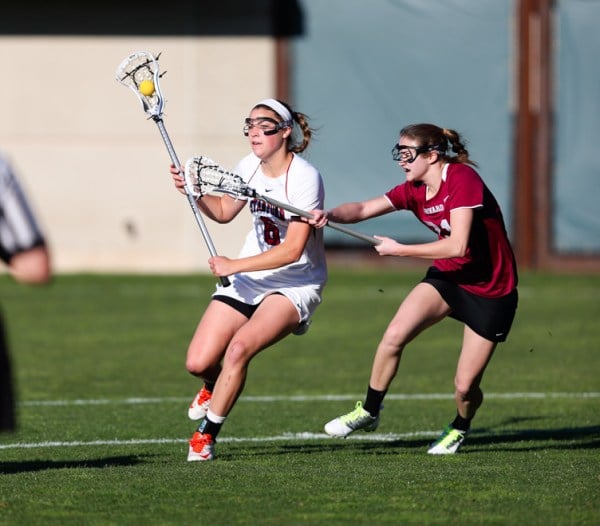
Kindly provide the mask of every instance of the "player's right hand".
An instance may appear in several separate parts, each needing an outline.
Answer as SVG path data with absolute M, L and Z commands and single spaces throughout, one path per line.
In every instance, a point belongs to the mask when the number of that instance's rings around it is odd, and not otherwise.
M 176 188 L 180 193 L 185 194 L 185 183 L 184 178 L 182 174 L 184 169 L 183 166 L 178 169 L 172 164 L 170 166 L 170 172 Z
M 310 211 L 313 217 L 306 220 L 308 223 L 316 228 L 323 228 L 327 224 L 328 220 L 328 216 L 327 211 L 318 209 L 313 209 L 315 210 Z

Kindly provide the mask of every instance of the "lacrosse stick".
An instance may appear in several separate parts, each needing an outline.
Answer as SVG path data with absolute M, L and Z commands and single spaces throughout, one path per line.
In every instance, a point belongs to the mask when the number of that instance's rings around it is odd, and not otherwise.
M 252 188 L 247 185 L 239 175 L 225 170 L 210 159 L 202 156 L 188 159 L 185 169 L 186 186 L 191 187 L 194 195 L 199 196 L 209 193 L 220 193 L 229 195 L 233 197 L 249 197 L 259 199 L 305 218 L 312 219 L 313 215 L 309 212 L 258 193 Z M 379 245 L 381 241 L 371 236 L 356 231 L 334 222 L 328 222 L 327 226 L 338 231 L 374 245 Z
M 156 58 L 148 52 L 137 52 L 128 56 L 117 68 L 116 80 L 133 91 L 141 103 L 144 111 L 157 125 L 172 162 L 178 169 L 181 165 L 165 127 L 163 120 L 164 99 L 160 87 L 159 79 L 164 73 L 160 74 L 157 60 L 160 56 L 160 52 Z M 211 256 L 217 256 L 216 250 L 199 209 L 191 187 L 186 184 L 184 190 Z M 219 277 L 222 286 L 229 286 L 231 281 L 226 277 Z

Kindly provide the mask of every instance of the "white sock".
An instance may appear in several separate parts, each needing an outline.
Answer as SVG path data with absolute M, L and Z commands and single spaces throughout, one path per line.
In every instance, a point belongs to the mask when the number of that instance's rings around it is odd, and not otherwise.
M 224 416 L 219 416 L 212 412 L 210 408 L 209 408 L 206 415 L 207 419 L 214 423 L 218 424 L 222 424 L 226 419 L 228 417 Z

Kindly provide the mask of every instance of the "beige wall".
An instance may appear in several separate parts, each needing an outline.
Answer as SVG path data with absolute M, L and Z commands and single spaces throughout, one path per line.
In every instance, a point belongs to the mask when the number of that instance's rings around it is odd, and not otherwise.
M 155 123 L 148 119 L 135 95 L 115 81 L 115 70 L 122 60 L 135 50 L 162 52 L 159 62 L 165 74 L 160 85 L 166 100 L 164 122 L 182 164 L 192 155 L 205 154 L 230 169 L 249 149 L 241 131 L 243 119 L 256 101 L 274 94 L 274 42 L 268 37 L 226 38 L 0 37 L 0 54 L 3 58 L 0 98 L 3 104 L 0 126 L 0 149 L 11 162 L 22 181 L 50 241 L 56 272 L 185 272 L 206 271 L 208 254 L 187 199 L 173 188 L 168 170 L 170 160 Z M 249 227 L 249 215 L 245 213 L 227 226 L 205 220 L 219 254 L 235 256 Z

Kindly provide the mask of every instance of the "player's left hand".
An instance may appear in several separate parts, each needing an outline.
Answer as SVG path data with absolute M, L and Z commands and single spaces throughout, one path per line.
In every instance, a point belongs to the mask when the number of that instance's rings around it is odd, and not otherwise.
M 373 236 L 382 242 L 374 247 L 380 256 L 402 256 L 401 250 L 403 245 L 399 244 L 394 240 L 388 237 L 382 236 Z
M 226 277 L 236 272 L 233 268 L 233 260 L 224 256 L 216 256 L 209 258 L 208 263 L 211 271 L 215 276 L 220 277 Z

